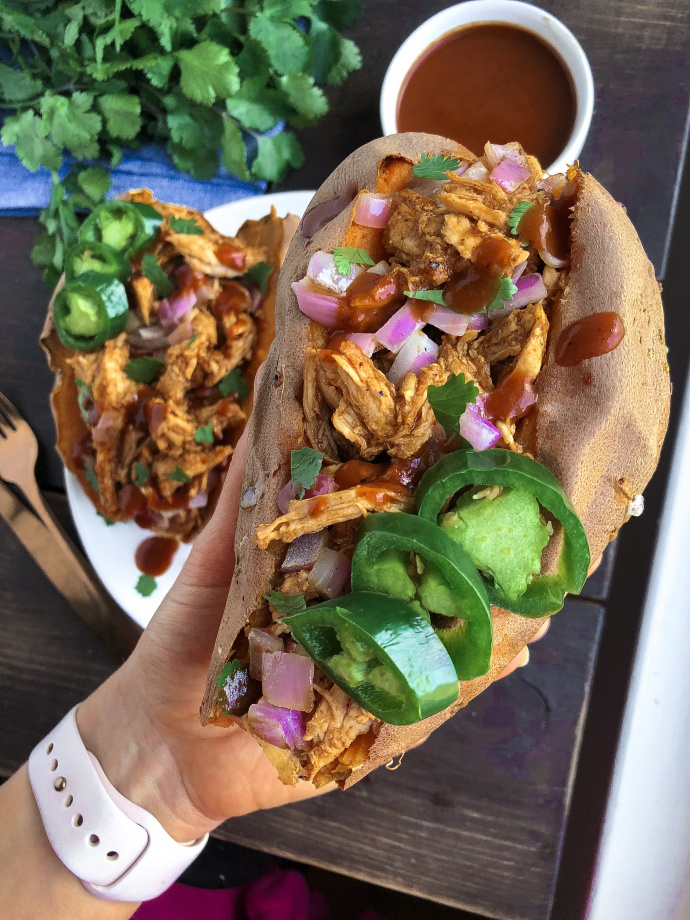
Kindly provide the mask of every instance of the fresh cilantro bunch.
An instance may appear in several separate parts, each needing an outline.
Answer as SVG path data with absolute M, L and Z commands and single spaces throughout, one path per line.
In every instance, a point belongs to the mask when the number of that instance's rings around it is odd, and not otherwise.
M 359 50 L 339 32 L 353 24 L 363 10 L 361 0 L 145 0 L 0 0 L 0 68 L 0 105 L 7 113 L 1 136 L 4 144 L 16 144 L 17 156 L 31 172 L 43 165 L 54 172 L 54 197 L 43 221 L 47 230 L 35 255 L 37 263 L 61 270 L 61 248 L 68 246 L 82 193 L 96 203 L 90 192 L 73 175 L 71 188 L 56 179 L 66 151 L 81 161 L 106 157 L 113 167 L 122 159 L 122 144 L 136 148 L 146 141 L 165 143 L 177 168 L 199 179 L 212 179 L 221 163 L 239 177 L 276 181 L 303 162 L 303 154 L 296 136 L 288 129 L 273 137 L 259 136 L 283 121 L 298 129 L 312 124 L 329 109 L 321 86 L 336 86 L 361 65 Z M 248 164 L 245 137 L 257 138 L 257 157 Z

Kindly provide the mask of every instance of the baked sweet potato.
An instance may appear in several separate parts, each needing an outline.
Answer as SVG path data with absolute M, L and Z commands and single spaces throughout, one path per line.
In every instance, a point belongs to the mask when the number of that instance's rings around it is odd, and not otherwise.
M 547 344 L 542 348 L 532 383 L 537 397 L 536 407 L 518 425 L 505 425 L 502 446 L 532 455 L 558 478 L 584 526 L 593 563 L 639 504 L 639 498 L 656 467 L 667 425 L 670 389 L 661 301 L 654 270 L 624 209 L 590 176 L 573 167 L 568 176 L 573 199 L 568 266 L 557 275 L 541 325 Z M 343 439 L 343 424 L 334 435 L 338 389 L 321 427 L 305 417 L 304 402 L 310 383 L 304 373 L 307 350 L 324 348 L 330 334 L 300 312 L 291 284 L 305 277 L 312 254 L 345 246 L 364 248 L 375 261 L 385 256 L 381 234 L 353 222 L 354 203 L 343 205 L 350 191 L 398 192 L 408 186 L 421 155 L 443 154 L 471 163 L 477 158 L 454 142 L 432 135 L 404 134 L 373 141 L 349 156 L 316 193 L 302 226 L 311 224 L 312 236 L 296 233 L 281 271 L 277 296 L 276 337 L 270 350 L 249 427 L 244 489 L 251 500 L 243 503 L 236 535 L 236 567 L 216 645 L 201 713 L 203 723 L 230 724 L 218 703 L 217 679 L 228 659 L 246 659 L 249 629 L 270 627 L 273 619 L 263 595 L 280 584 L 284 547 L 267 528 L 276 517 L 278 496 L 290 478 L 290 452 L 308 446 L 342 453 L 336 461 L 363 454 Z M 345 788 L 421 739 L 488 686 L 543 625 L 544 618 L 526 618 L 492 606 L 494 642 L 489 673 L 461 683 L 458 700 L 442 712 L 411 725 L 366 724 L 322 767 L 299 772 L 299 754 L 259 740 L 285 783 L 306 777 L 318 785 L 334 780 Z M 560 334 L 578 319 L 604 311 L 616 311 L 626 334 L 611 352 L 568 367 L 555 363 Z M 455 249 L 472 246 L 471 233 L 505 232 L 507 208 L 502 191 L 490 182 L 494 203 L 485 198 L 475 207 L 470 179 L 465 178 L 466 199 L 455 203 L 454 212 L 469 220 L 454 223 L 464 231 Z M 442 245 L 429 260 L 428 238 L 420 249 L 411 238 L 398 244 L 398 259 L 407 258 L 407 283 L 421 265 L 436 272 L 444 257 L 456 258 Z M 491 388 L 517 354 L 497 335 L 482 347 L 495 378 L 479 389 Z M 553 571 L 560 546 L 557 534 L 544 553 L 541 572 Z M 335 199 L 343 209 L 317 229 Z M 389 443 L 369 433 L 372 453 Z M 382 373 L 380 402 L 389 398 Z M 531 322 L 534 329 L 540 305 L 533 305 Z M 481 378 L 480 361 L 475 359 L 475 383 Z M 257 530 L 262 537 L 264 550 L 257 545 Z M 533 174 L 539 165 L 527 158 Z M 394 242 L 388 229 L 389 254 Z M 328 344 L 344 354 L 346 347 Z

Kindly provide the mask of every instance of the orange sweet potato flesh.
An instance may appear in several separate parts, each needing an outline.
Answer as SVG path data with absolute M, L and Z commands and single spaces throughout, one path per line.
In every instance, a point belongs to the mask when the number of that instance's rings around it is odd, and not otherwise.
M 629 499 L 643 491 L 656 467 L 668 420 L 670 389 L 661 300 L 653 268 L 625 211 L 589 174 L 579 174 L 579 193 L 572 220 L 572 258 L 566 290 L 553 308 L 548 352 L 537 382 L 538 410 L 529 435 L 531 450 L 560 480 L 583 521 L 595 562 L 629 515 Z M 240 513 L 236 539 L 237 564 L 215 650 L 201 712 L 203 723 L 214 717 L 217 676 L 246 622 L 262 623 L 266 610 L 261 598 L 274 584 L 277 561 L 270 551 L 260 551 L 252 540 L 258 526 L 275 518 L 277 493 L 289 477 L 289 451 L 305 446 L 300 395 L 304 350 L 319 332 L 299 310 L 290 283 L 304 277 L 311 253 L 341 245 L 364 245 L 361 227 L 352 228 L 353 203 L 308 240 L 296 233 L 281 271 L 276 304 L 276 337 L 270 351 L 249 427 L 245 490 L 267 475 L 269 484 L 255 507 Z M 365 764 L 344 781 L 345 788 L 422 739 L 487 687 L 542 626 L 543 619 L 527 619 L 492 607 L 495 640 L 491 668 L 487 675 L 461 684 L 459 699 L 447 710 L 412 726 L 383 726 Z M 409 178 L 409 163 L 417 162 L 422 153 L 472 156 L 456 143 L 434 135 L 406 134 L 379 139 L 360 148 L 343 162 L 318 190 L 311 205 L 333 198 L 354 179 L 358 188 L 379 191 L 401 187 Z M 591 378 L 583 379 L 583 366 L 565 368 L 555 365 L 554 352 L 560 331 L 583 316 L 606 310 L 619 312 L 627 332 L 621 344 L 610 354 L 586 362 Z M 554 564 L 553 552 L 546 562 L 547 571 Z

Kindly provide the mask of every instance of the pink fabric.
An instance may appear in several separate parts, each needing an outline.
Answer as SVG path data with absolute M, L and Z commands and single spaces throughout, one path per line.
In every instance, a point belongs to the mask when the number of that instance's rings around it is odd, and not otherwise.
M 297 870 L 287 870 L 277 867 L 265 876 L 245 886 L 222 890 L 209 890 L 190 887 L 177 883 L 157 899 L 142 904 L 134 915 L 134 920 L 229 920 L 328 920 L 329 914 L 326 899 L 320 892 L 310 890 L 303 876 Z M 361 920 L 385 920 L 367 910 Z

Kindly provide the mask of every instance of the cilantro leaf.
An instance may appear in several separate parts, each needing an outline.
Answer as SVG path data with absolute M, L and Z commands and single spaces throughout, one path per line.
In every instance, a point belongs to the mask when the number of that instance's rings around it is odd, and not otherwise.
M 446 180 L 446 172 L 456 170 L 460 164 L 460 160 L 455 157 L 445 156 L 441 154 L 432 155 L 422 154 L 420 161 L 413 168 L 413 174 L 418 177 L 424 178 Z
M 140 100 L 134 96 L 126 94 L 104 94 L 98 98 L 98 105 L 105 119 L 107 130 L 111 137 L 123 140 L 133 140 L 142 128 L 141 107 Z
M 268 280 L 272 271 L 272 267 L 264 261 L 260 261 L 245 272 L 244 278 L 249 281 L 258 285 L 261 291 L 263 297 L 266 295 Z
M 23 102 L 36 95 L 42 88 L 42 83 L 23 70 L 16 70 L 5 64 L 0 64 L 0 90 L 5 101 L 12 103 Z
M 279 121 L 289 115 L 289 107 L 286 102 L 283 94 L 274 88 L 265 86 L 265 78 L 263 74 L 243 80 L 238 92 L 226 100 L 226 111 L 235 118 L 245 127 L 251 130 L 262 131 L 267 131 L 276 126 Z
M 522 201 L 513 207 L 507 221 L 507 226 L 510 228 L 512 235 L 518 236 L 518 227 L 523 215 L 534 205 L 534 202 Z
M 100 151 L 98 136 L 102 123 L 101 116 L 92 111 L 94 96 L 90 93 L 78 91 L 68 98 L 51 92 L 46 93 L 41 102 L 41 110 L 44 133 L 49 134 L 54 144 L 59 148 L 66 148 L 78 158 L 92 159 L 98 156 Z
M 146 467 L 141 462 L 136 462 L 134 466 L 135 475 L 134 480 L 135 485 L 140 488 L 148 482 L 150 478 L 150 475 Z
M 353 247 L 335 247 L 333 254 L 336 267 L 339 273 L 346 276 L 350 274 L 352 263 L 363 265 L 376 265 L 371 256 L 364 249 Z
M 97 515 L 102 518 L 106 526 L 111 527 L 109 526 L 114 526 L 115 522 L 107 518 L 102 512 L 98 511 L 97 510 Z
M 170 229 L 174 232 L 189 235 L 203 235 L 203 230 L 194 218 L 187 219 L 175 216 L 171 216 L 168 221 Z
M 361 68 L 362 64 L 362 59 L 358 48 L 353 41 L 338 35 L 336 44 L 337 48 L 337 59 L 329 70 L 326 79 L 326 83 L 331 86 L 337 86 L 341 84 L 350 73 Z
M 144 253 L 142 260 L 142 265 L 141 270 L 143 275 L 149 279 L 154 285 L 158 294 L 162 297 L 169 295 L 174 289 L 173 285 L 168 279 L 158 262 L 157 257 L 152 253 Z
M 240 84 L 237 64 L 232 58 L 228 49 L 212 41 L 206 40 L 189 49 L 176 52 L 181 74 L 180 85 L 183 93 L 195 102 L 209 106 L 213 104 L 217 98 L 223 100 L 235 93 Z
M 285 615 L 295 614 L 307 610 L 304 595 L 288 595 L 278 591 L 272 590 L 263 596 L 280 614 Z
M 128 378 L 136 382 L 146 384 L 150 383 L 155 377 L 165 366 L 165 362 L 155 357 L 141 357 L 131 359 L 125 366 L 125 373 Z
M 512 301 L 514 295 L 518 290 L 516 286 L 509 277 L 503 277 L 500 281 L 497 293 L 492 301 L 486 308 L 488 313 L 494 310 L 503 309 L 504 306 Z
M 467 379 L 463 373 L 451 375 L 443 385 L 439 386 L 429 385 L 427 392 L 427 398 L 437 420 L 442 426 L 448 437 L 459 432 L 460 418 L 470 403 L 474 403 L 479 394 L 479 390 L 473 381 Z
M 181 483 L 186 483 L 190 481 L 191 477 L 187 474 L 177 465 L 173 472 L 168 474 L 168 478 L 174 481 Z
M 135 586 L 136 591 L 143 597 L 148 597 L 156 590 L 157 586 L 156 579 L 146 574 L 141 574 Z
M 306 74 L 300 73 L 293 73 L 279 78 L 278 82 L 292 108 L 301 116 L 298 120 L 292 117 L 291 121 L 298 127 L 303 127 L 312 124 L 328 111 L 328 103 L 322 90 L 317 87 L 313 78 Z
M 213 425 L 210 423 L 195 430 L 195 439 L 196 443 L 200 443 L 212 444 L 214 440 Z
M 259 137 L 258 142 L 258 152 L 251 169 L 251 173 L 253 177 L 272 181 L 278 181 L 283 178 L 289 167 L 299 168 L 305 159 L 302 150 L 294 134 L 285 131 L 274 137 Z
M 250 392 L 250 388 L 242 378 L 239 367 L 235 368 L 217 384 L 223 396 L 226 397 L 232 393 L 236 395 L 240 401 L 246 399 Z
M 77 182 L 79 186 L 94 204 L 102 200 L 112 184 L 109 176 L 106 170 L 98 166 L 93 166 L 80 171 L 77 175 Z
M 98 494 L 99 492 L 99 485 L 93 464 L 93 462 L 87 462 L 84 467 L 85 476 L 92 489 Z
M 301 491 L 299 495 L 300 500 L 304 495 L 305 489 L 311 487 L 314 483 L 320 471 L 324 455 L 322 453 L 311 448 L 306 447 L 299 450 L 295 450 L 291 451 L 291 479 L 294 484 L 301 487 Z
M 223 131 L 221 145 L 221 156 L 223 164 L 228 171 L 235 174 L 240 178 L 245 180 L 250 179 L 246 161 L 246 150 L 241 131 L 235 122 L 229 118 L 223 120 Z
M 306 66 L 308 58 L 308 47 L 303 35 L 292 22 L 285 22 L 275 18 L 267 12 L 263 12 L 252 18 L 249 27 L 249 33 L 264 49 L 270 57 L 272 65 L 279 74 L 295 73 Z
M 446 306 L 442 290 L 420 290 L 418 291 L 404 291 L 404 296 L 414 299 L 428 301 L 438 304 L 442 306 Z
M 42 165 L 52 170 L 58 170 L 62 164 L 62 155 L 56 144 L 46 137 L 47 132 L 42 119 L 33 110 L 26 110 L 17 115 L 8 117 L 5 121 L 0 136 L 4 145 L 16 144 L 17 155 L 28 170 L 34 172 Z

